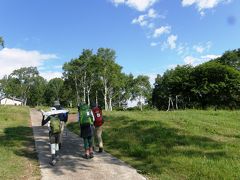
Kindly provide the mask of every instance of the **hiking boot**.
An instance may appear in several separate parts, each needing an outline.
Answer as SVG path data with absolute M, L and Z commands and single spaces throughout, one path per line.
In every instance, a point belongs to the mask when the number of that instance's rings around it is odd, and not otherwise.
M 50 165 L 55 166 L 56 162 L 57 162 L 55 158 L 54 161 L 53 159 L 50 163 Z
M 55 158 L 55 155 L 52 155 L 52 159 L 49 163 L 50 165 L 55 166 L 55 165 L 57 162 Z
M 103 152 L 103 148 L 99 148 L 99 149 L 98 153 L 102 153 Z
M 91 157 L 89 155 L 85 154 L 81 156 L 85 159 L 89 159 Z
M 93 153 L 90 153 L 89 157 L 92 158 L 94 157 Z
M 59 152 L 56 152 L 55 157 L 56 160 L 58 161 L 60 158 Z

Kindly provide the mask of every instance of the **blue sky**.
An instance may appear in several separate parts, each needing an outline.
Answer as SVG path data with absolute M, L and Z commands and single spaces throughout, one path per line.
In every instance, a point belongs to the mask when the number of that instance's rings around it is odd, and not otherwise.
M 240 48 L 240 0 L 234 0 L 125 0 L 50 0 L 43 0 L 39 1 L 29 0 L 0 0 L 0 35 L 4 37 L 6 47 L 0 51 L 1 78 L 4 74 L 9 74 L 14 69 L 27 66 L 37 66 L 42 76 L 48 79 L 61 76 L 61 68 L 63 64 L 80 55 L 83 49 L 89 48 L 95 51 L 101 47 L 111 48 L 115 50 L 117 54 L 117 62 L 123 67 L 123 71 L 127 73 L 133 73 L 134 75 L 143 74 L 150 75 L 152 82 L 156 74 L 161 74 L 166 70 L 174 67 L 178 64 L 189 64 L 196 65 L 218 56 L 227 50 Z

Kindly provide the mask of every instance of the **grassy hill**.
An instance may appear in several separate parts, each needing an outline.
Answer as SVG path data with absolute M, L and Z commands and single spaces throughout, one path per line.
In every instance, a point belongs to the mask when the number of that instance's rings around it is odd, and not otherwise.
M 153 111 L 139 112 L 105 112 L 106 117 L 106 121 L 104 125 L 104 140 L 105 150 L 128 163 L 137 169 L 143 174 L 151 179 L 235 179 L 240 177 L 240 111 L 211 111 L 188 110 L 184 111 L 164 112 Z M 78 134 L 79 131 L 77 123 L 72 123 L 67 126 Z
M 34 144 L 32 130 L 30 127 L 29 114 L 29 110 L 27 107 L 5 106 L 0 106 L 0 179 L 40 179 L 40 173 L 36 154 L 34 151 Z

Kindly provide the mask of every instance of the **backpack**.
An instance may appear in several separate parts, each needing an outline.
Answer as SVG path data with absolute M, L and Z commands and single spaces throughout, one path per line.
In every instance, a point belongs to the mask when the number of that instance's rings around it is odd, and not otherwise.
M 103 122 L 102 111 L 99 107 L 95 107 L 91 109 L 93 110 L 92 111 L 94 115 L 95 121 L 94 122 L 94 126 L 98 126 L 96 127 L 102 126 Z
M 93 121 L 90 108 L 89 109 L 88 105 L 84 104 L 82 105 L 80 105 L 79 112 L 80 118 L 79 123 L 80 121 L 80 125 L 92 125 L 93 123 Z
M 59 115 L 60 121 L 62 121 L 67 122 L 68 118 L 68 112 L 64 113 L 60 113 Z
M 60 119 L 56 117 L 51 116 L 50 119 L 50 126 L 51 132 L 52 134 L 56 134 L 61 132 L 61 126 Z

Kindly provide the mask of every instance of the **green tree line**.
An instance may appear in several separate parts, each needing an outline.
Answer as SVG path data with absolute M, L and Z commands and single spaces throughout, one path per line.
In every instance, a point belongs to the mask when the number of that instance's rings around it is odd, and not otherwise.
M 152 97 L 153 105 L 159 109 L 165 109 L 169 110 L 173 109 L 198 108 L 204 109 L 209 107 L 220 108 L 229 108 L 234 109 L 240 107 L 240 48 L 235 50 L 226 52 L 220 57 L 199 65 L 195 67 L 189 65 L 177 66 L 175 69 L 167 70 L 162 76 L 158 75 L 155 81 Z
M 26 67 L 14 70 L 11 74 L 3 77 L 0 81 L 0 86 L 1 94 L 22 99 L 25 105 L 35 106 L 38 105 L 46 105 L 51 106 L 55 100 L 59 100 L 62 105 L 67 106 L 76 106 L 79 102 L 84 102 L 88 104 L 95 103 L 100 105 L 106 109 L 104 110 L 111 110 L 114 108 L 121 108 L 126 105 L 128 100 L 135 100 L 140 102 L 140 108 L 142 109 L 143 105 L 143 101 L 139 101 L 142 99 L 146 100 L 151 97 L 151 88 L 148 76 L 140 75 L 135 77 L 131 74 L 126 74 L 122 72 L 122 67 L 115 62 L 116 54 L 114 50 L 107 48 L 99 48 L 95 54 L 89 49 L 84 49 L 79 57 L 71 60 L 63 65 L 63 74 L 62 78 L 55 78 L 48 81 L 39 75 L 39 70 L 35 67 Z

